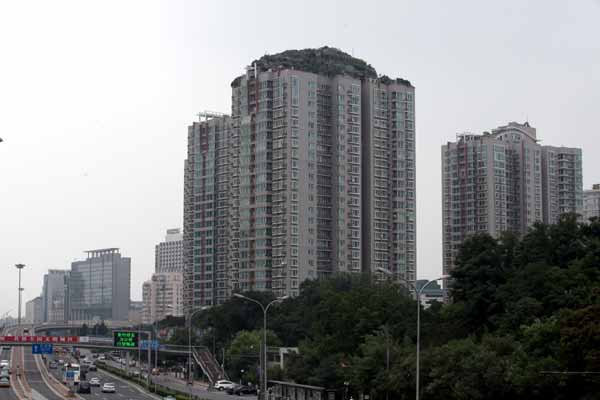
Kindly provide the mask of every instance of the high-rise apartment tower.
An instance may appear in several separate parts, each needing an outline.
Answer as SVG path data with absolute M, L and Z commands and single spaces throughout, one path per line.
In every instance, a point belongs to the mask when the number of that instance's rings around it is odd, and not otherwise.
M 324 277 L 340 272 L 375 271 L 381 267 L 405 279 L 414 279 L 416 275 L 414 88 L 407 80 L 381 77 L 367 64 L 335 49 L 322 48 L 286 52 L 261 58 L 232 82 L 232 111 L 230 117 L 206 113 L 188 129 L 188 154 L 185 171 L 184 229 L 184 260 L 186 267 L 187 307 L 196 307 L 221 303 L 229 298 L 233 291 L 271 291 L 276 295 L 297 295 L 302 281 Z
M 523 234 L 536 222 L 556 223 L 561 213 L 574 212 L 580 213 L 582 205 L 581 182 L 581 149 L 543 146 L 538 143 L 535 129 L 527 123 L 521 124 L 512 122 L 507 125 L 479 135 L 466 133 L 458 135 L 456 142 L 448 142 L 442 148 L 443 270 L 447 275 L 451 270 L 460 247 L 467 236 L 477 233 L 485 232 L 497 237 L 505 231 Z
M 594 184 L 590 190 L 584 190 L 584 206 L 583 217 L 586 222 L 591 218 L 600 218 L 600 184 Z

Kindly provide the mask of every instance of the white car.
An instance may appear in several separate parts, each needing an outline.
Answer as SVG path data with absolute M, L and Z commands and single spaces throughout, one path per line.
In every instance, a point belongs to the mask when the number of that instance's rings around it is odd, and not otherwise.
M 233 389 L 235 388 L 236 384 L 230 381 L 226 380 L 220 380 L 215 383 L 214 387 L 219 390 L 222 391 L 222 390 Z
M 115 393 L 116 391 L 115 385 L 112 383 L 105 383 L 102 387 L 102 392 L 105 393 Z
M 89 382 L 91 387 L 92 386 L 99 387 L 100 385 L 100 380 L 96 377 L 92 377 Z
M 0 368 L 4 368 L 5 367 L 9 368 L 9 361 L 7 360 L 1 360 L 0 363 Z

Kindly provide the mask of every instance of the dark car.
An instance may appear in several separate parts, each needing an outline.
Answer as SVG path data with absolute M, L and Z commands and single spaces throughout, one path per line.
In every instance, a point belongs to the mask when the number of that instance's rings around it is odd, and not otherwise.
M 252 394 L 256 395 L 257 391 L 256 387 L 253 387 L 245 385 L 237 385 L 236 387 L 232 389 L 228 389 L 227 392 L 228 394 L 239 395 L 237 396 Z
M 89 382 L 87 381 L 82 381 L 79 383 L 78 392 L 79 393 L 91 393 L 91 386 Z
M 89 371 L 97 371 L 97 368 L 95 364 L 90 364 L 88 368 Z

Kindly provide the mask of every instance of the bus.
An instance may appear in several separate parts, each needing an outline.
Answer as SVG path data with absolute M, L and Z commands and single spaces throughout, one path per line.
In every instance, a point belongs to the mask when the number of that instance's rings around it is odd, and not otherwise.
M 68 363 L 64 369 L 63 378 L 63 384 L 67 384 L 70 382 L 67 378 L 70 374 L 72 371 L 73 379 L 73 383 L 74 385 L 78 385 L 80 381 L 81 375 L 81 369 L 79 364 L 72 363 Z

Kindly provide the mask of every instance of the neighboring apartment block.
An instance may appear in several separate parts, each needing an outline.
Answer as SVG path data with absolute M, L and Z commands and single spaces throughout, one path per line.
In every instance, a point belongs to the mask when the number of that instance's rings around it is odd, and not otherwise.
M 144 282 L 143 287 L 143 298 L 142 321 L 147 324 L 162 320 L 168 316 L 183 316 L 183 290 L 184 286 L 183 277 L 183 273 L 172 272 L 170 273 L 157 273 L 153 274 L 151 280 Z
M 189 308 L 223 303 L 233 291 L 268 290 L 277 295 L 297 296 L 301 282 L 341 272 L 361 272 L 383 267 L 406 279 L 414 279 L 416 275 L 416 228 L 414 112 L 414 89 L 408 81 L 377 76 L 372 67 L 335 49 L 323 48 L 287 52 L 262 58 L 232 83 L 232 116 L 205 114 L 188 129 L 188 155 L 185 168 L 184 230 L 184 262 L 186 266 L 186 304 Z
M 572 212 L 582 214 L 583 210 L 582 153 L 581 149 L 574 148 L 543 146 L 542 160 L 543 184 L 544 191 L 543 195 L 544 223 L 557 223 L 561 214 Z
M 362 152 L 364 182 L 362 186 L 363 216 L 363 262 L 367 269 L 376 270 L 380 268 L 388 270 L 396 277 L 411 281 L 416 280 L 416 213 L 415 110 L 414 87 L 405 80 L 368 79 L 363 82 L 362 88 L 363 118 Z
M 183 236 L 179 228 L 168 229 L 164 242 L 161 242 L 155 246 L 155 272 L 160 273 L 167 273 L 174 272 L 183 273 L 184 269 L 183 258 Z
M 232 243 L 237 240 L 229 228 L 230 224 L 236 216 L 236 205 L 239 196 L 231 187 L 237 179 L 237 170 L 229 165 L 238 158 L 232 156 L 236 151 L 236 141 L 232 137 L 233 133 L 230 117 L 211 115 L 206 116 L 205 120 L 194 123 L 188 130 L 188 156 L 185 163 L 184 204 L 184 276 L 185 280 L 184 303 L 189 307 L 195 308 L 225 301 L 231 294 L 232 271 L 236 266 L 237 253 Z
M 505 231 L 523 234 L 536 222 L 554 223 L 563 212 L 581 212 L 581 183 L 582 179 L 581 164 L 581 150 L 561 147 L 541 146 L 538 142 L 535 128 L 527 124 L 511 123 L 480 135 L 468 134 L 459 134 L 456 142 L 449 142 L 442 147 L 443 249 L 443 264 L 444 274 L 448 274 L 453 267 L 455 258 L 462 243 L 467 236 L 480 232 L 484 232 L 496 236 Z
M 594 184 L 591 190 L 584 190 L 584 204 L 583 217 L 586 222 L 591 218 L 600 218 L 600 184 Z

